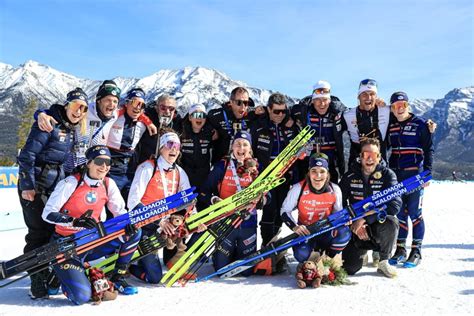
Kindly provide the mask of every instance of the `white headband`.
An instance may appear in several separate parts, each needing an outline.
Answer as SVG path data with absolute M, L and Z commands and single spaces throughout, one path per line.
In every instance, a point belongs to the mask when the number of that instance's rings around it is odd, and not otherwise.
M 180 140 L 177 134 L 173 132 L 169 132 L 164 134 L 160 137 L 160 148 L 170 141 L 173 142 L 181 144 L 180 141 Z

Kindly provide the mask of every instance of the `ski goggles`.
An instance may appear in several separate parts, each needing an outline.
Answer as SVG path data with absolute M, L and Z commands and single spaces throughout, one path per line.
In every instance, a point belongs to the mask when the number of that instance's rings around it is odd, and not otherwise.
M 137 107 L 142 110 L 145 108 L 145 103 L 143 102 L 138 98 L 134 98 L 130 100 L 129 103 L 132 107 L 137 108 Z
M 402 108 L 404 109 L 408 108 L 408 102 L 404 101 L 398 101 L 394 103 L 391 106 L 392 108 L 397 110 Z
M 106 95 L 113 95 L 119 97 L 121 93 L 121 89 L 115 85 L 111 84 L 106 84 L 100 89 L 106 92 Z
M 94 164 L 98 166 L 102 166 L 104 163 L 107 167 L 110 166 L 111 166 L 111 160 L 112 159 L 108 158 L 97 157 L 93 159 Z
M 174 149 L 178 151 L 180 150 L 181 146 L 181 144 L 173 141 L 169 141 L 165 143 L 163 147 L 164 147 L 170 150 Z
M 205 119 L 207 117 L 206 113 L 202 112 L 194 112 L 190 115 L 192 119 L 193 118 L 200 119 Z
M 365 160 L 368 160 L 369 158 L 374 161 L 380 157 L 380 153 L 374 152 L 365 151 L 361 153 L 361 158 Z
M 359 87 L 362 86 L 373 86 L 377 87 L 377 82 L 373 79 L 365 79 L 361 81 Z
M 249 105 L 249 100 L 234 100 L 236 99 L 232 100 L 236 105 L 240 107 L 240 106 L 244 106 L 248 107 Z
M 88 106 L 82 103 L 73 101 L 68 103 L 68 108 L 70 108 L 72 112 L 77 112 L 79 110 L 84 113 L 88 111 Z
M 316 95 L 321 95 L 328 94 L 330 93 L 330 89 L 324 88 L 318 88 L 314 90 L 313 89 L 313 94 Z

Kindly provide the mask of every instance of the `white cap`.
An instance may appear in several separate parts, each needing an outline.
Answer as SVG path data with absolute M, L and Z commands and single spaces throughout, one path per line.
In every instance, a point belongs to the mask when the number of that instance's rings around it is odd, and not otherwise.
M 203 112 L 207 114 L 207 112 L 205 106 L 201 104 L 195 104 L 191 106 L 188 111 L 188 114 L 191 114 L 195 112 Z
M 367 91 L 372 91 L 376 93 L 378 92 L 377 86 L 377 82 L 373 79 L 365 79 L 360 82 L 358 94 L 359 95 L 364 92 Z
M 330 94 L 331 86 L 329 82 L 322 80 L 320 80 L 313 86 L 313 90 L 312 99 L 321 98 L 330 98 Z M 325 89 L 329 91 L 328 93 L 324 93 L 322 94 L 318 93 L 314 93 L 315 90 L 319 90 L 320 89 Z
M 173 142 L 181 144 L 180 141 L 180 140 L 177 134 L 173 132 L 169 132 L 164 134 L 160 137 L 160 145 L 159 147 L 161 148 L 170 141 Z

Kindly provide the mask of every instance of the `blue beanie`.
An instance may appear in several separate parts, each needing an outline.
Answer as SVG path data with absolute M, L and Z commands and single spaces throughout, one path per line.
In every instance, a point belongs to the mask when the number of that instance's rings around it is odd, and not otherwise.
M 66 104 L 75 100 L 81 100 L 87 103 L 88 103 L 87 96 L 87 94 L 80 88 L 78 87 L 73 90 L 67 93 Z
M 404 101 L 408 102 L 408 97 L 406 93 L 404 92 L 401 91 L 393 93 L 390 99 L 390 103 L 392 104 L 398 101 Z
M 132 88 L 132 89 L 128 91 L 126 96 L 126 100 L 130 100 L 135 97 L 137 98 L 141 98 L 141 99 L 145 100 L 145 93 L 143 89 L 139 88 Z
M 104 155 L 109 157 L 110 159 L 111 155 L 109 148 L 103 145 L 96 145 L 91 147 L 86 151 L 86 154 L 85 154 L 88 161 L 90 161 L 99 156 Z
M 326 159 L 314 155 L 312 156 L 311 157 L 309 163 L 309 169 L 313 168 L 314 167 L 321 167 L 326 169 L 327 170 L 329 169 L 328 162 Z
M 240 130 L 242 131 L 238 131 L 234 136 L 232 142 L 233 143 L 238 139 L 243 139 L 247 140 L 250 144 L 251 145 L 252 145 L 252 141 L 250 133 L 246 132 L 248 131 Z

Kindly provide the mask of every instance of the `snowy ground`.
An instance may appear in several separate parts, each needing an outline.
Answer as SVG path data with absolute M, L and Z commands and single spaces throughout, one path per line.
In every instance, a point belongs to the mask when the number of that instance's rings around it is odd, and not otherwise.
M 322 288 L 301 290 L 296 288 L 293 275 L 266 277 L 235 278 L 226 280 L 217 279 L 203 283 L 189 284 L 185 288 L 178 287 L 169 289 L 158 286 L 146 285 L 131 279 L 133 283 L 140 286 L 138 296 L 119 296 L 116 301 L 105 302 L 98 306 L 88 305 L 79 307 L 73 306 L 61 295 L 43 301 L 33 301 L 27 296 L 29 281 L 23 280 L 0 290 L 0 315 L 72 315 L 77 312 L 82 315 L 95 314 L 135 315 L 155 313 L 159 315 L 194 313 L 211 315 L 242 314 L 317 314 L 321 315 L 344 314 L 413 314 L 422 315 L 445 314 L 474 314 L 474 231 L 472 227 L 474 218 L 471 200 L 474 189 L 474 183 L 433 182 L 425 192 L 424 214 L 427 228 L 424 243 L 422 264 L 414 269 L 398 269 L 399 276 L 395 279 L 388 279 L 376 274 L 375 268 L 367 267 L 350 279 L 355 285 L 336 287 L 326 286 Z M 24 228 L 14 229 L 23 226 L 15 189 L 1 189 L 0 194 L 0 260 L 10 259 L 20 254 L 23 244 Z M 205 272 L 210 271 L 210 267 L 205 267 Z

